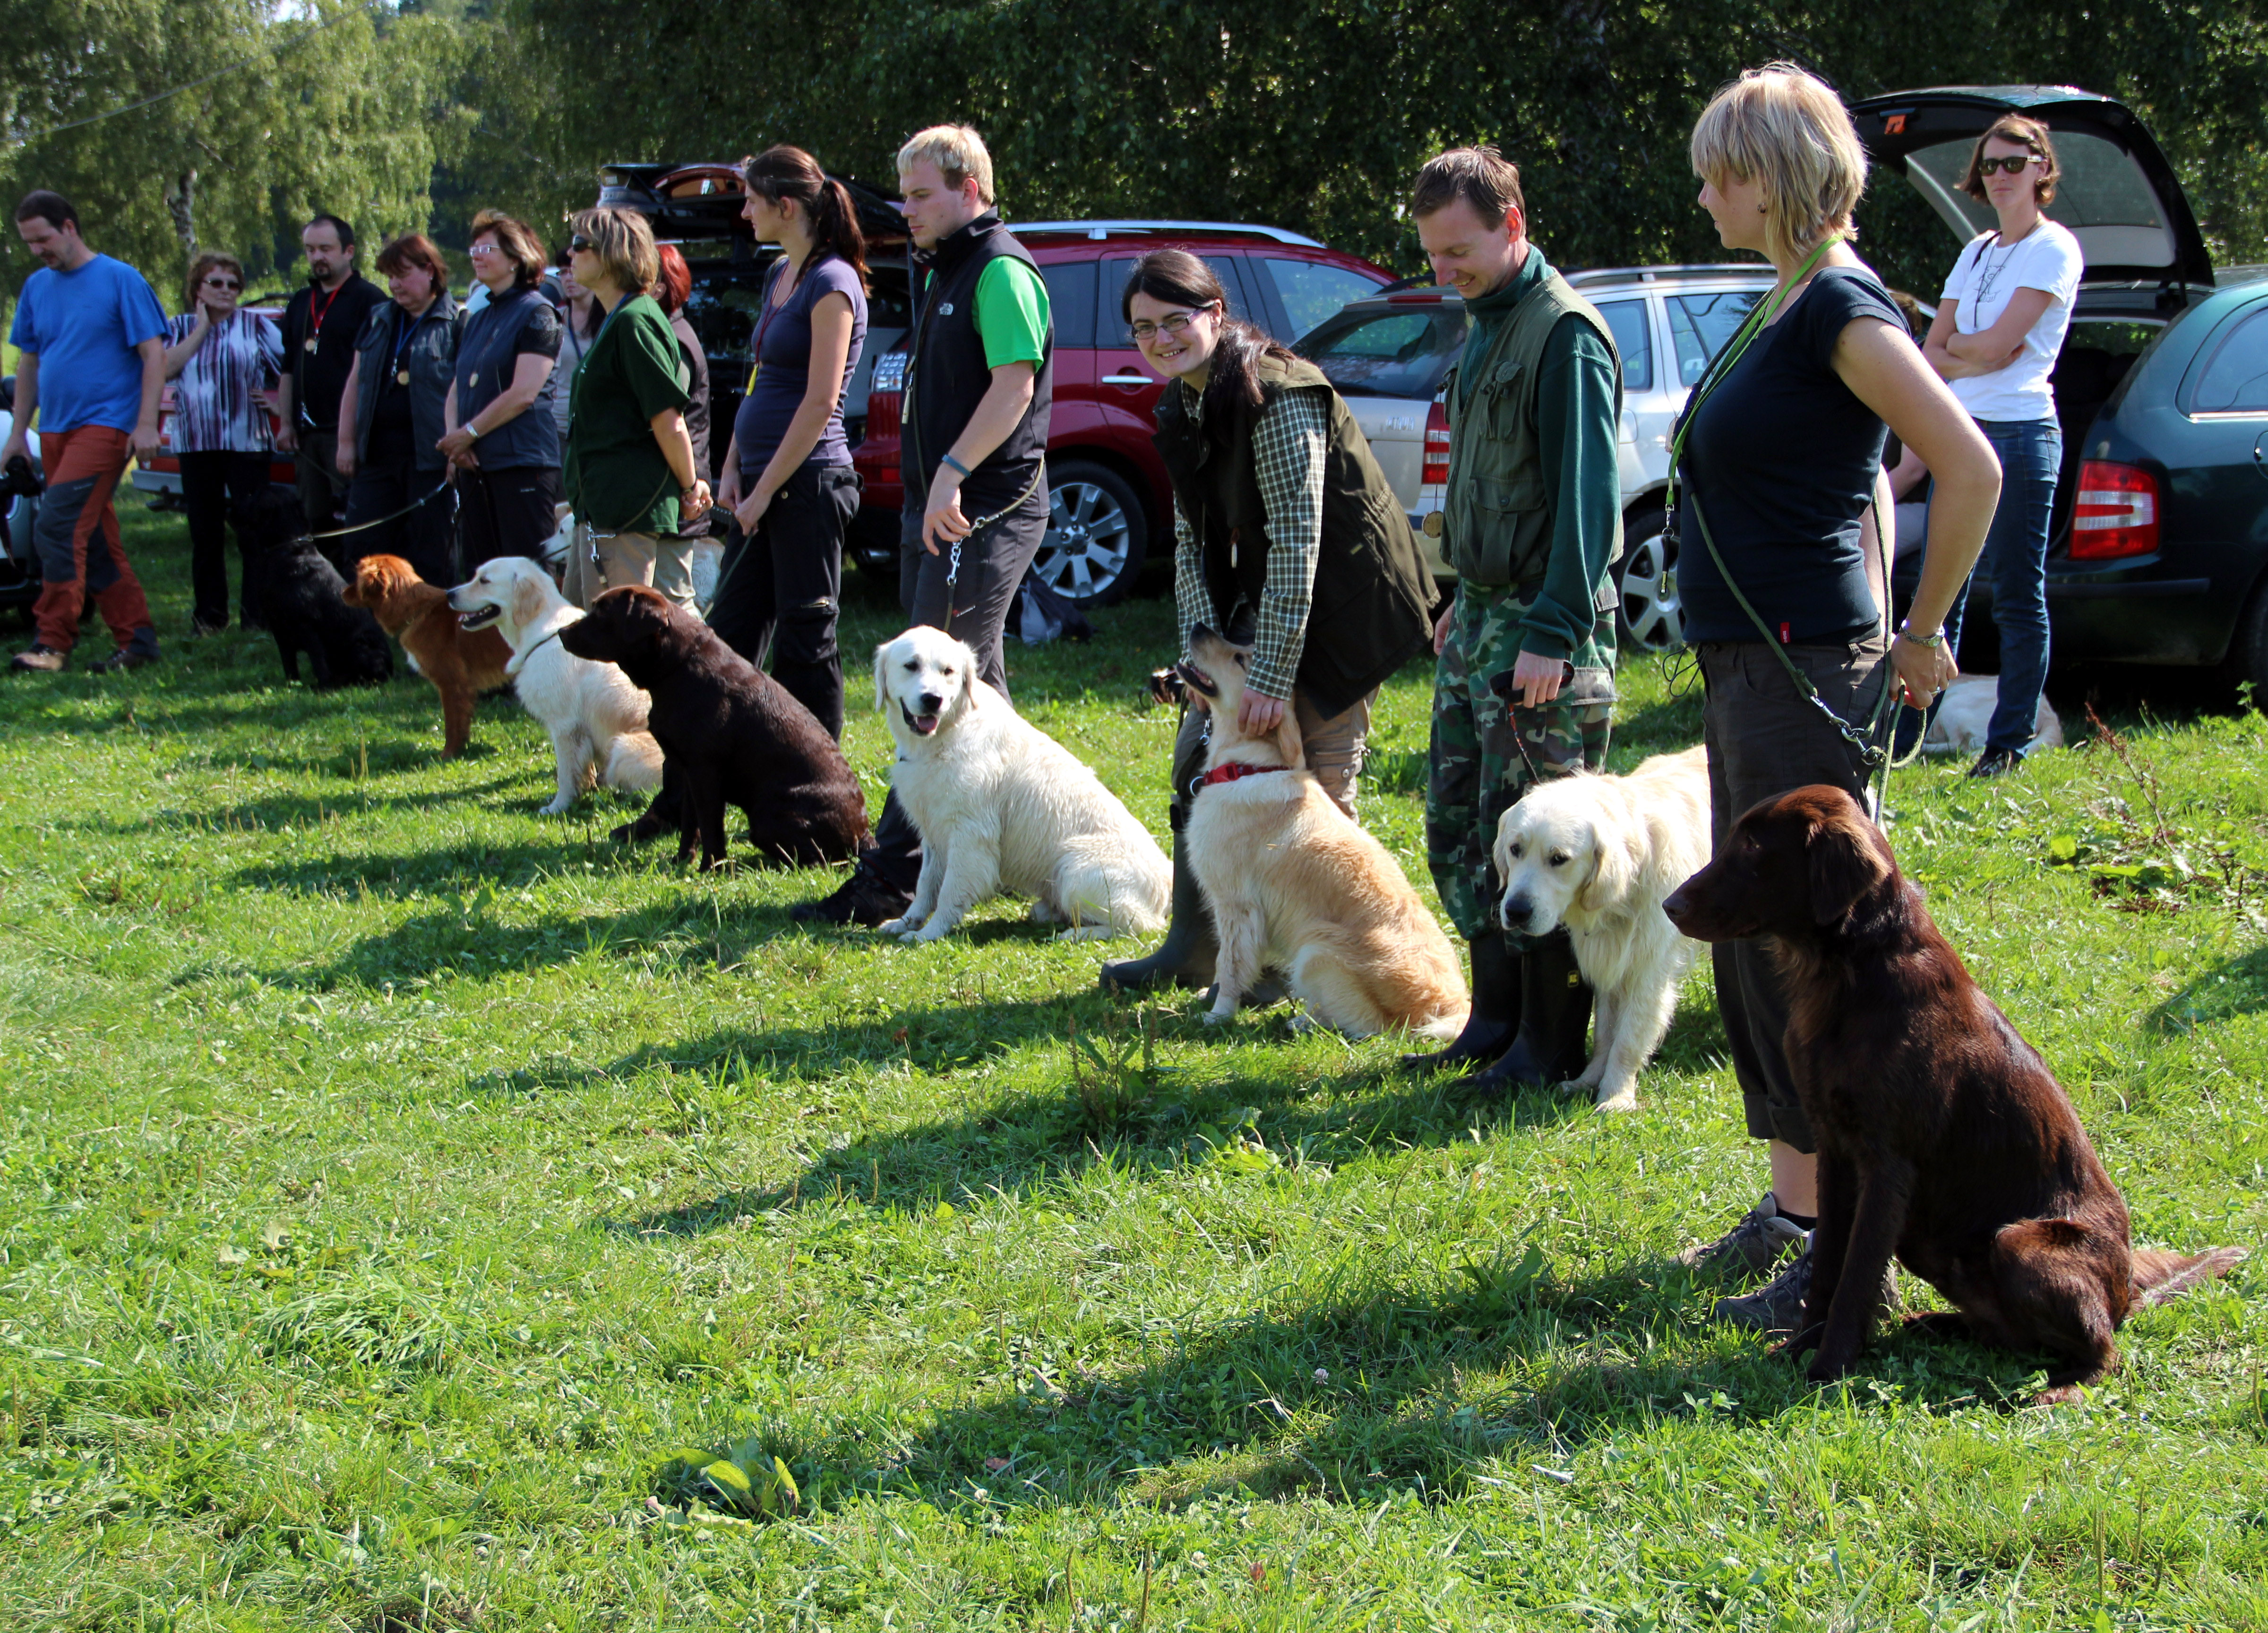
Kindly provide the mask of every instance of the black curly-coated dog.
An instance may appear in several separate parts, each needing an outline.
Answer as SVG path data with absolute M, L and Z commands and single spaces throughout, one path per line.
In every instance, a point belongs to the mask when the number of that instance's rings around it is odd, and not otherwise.
M 307 655 L 314 689 L 384 682 L 393 673 L 391 648 L 384 632 L 370 612 L 344 601 L 345 581 L 307 534 L 304 513 L 295 496 L 273 488 L 247 503 L 240 512 L 248 573 L 254 578 L 254 605 L 260 607 L 275 639 L 286 680 L 299 680 L 299 654 Z

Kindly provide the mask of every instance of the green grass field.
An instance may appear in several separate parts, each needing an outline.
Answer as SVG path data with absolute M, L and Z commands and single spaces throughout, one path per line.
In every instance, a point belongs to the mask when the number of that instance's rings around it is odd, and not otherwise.
M 2127 1327 L 2125 1369 L 2080 1410 L 2024 1409 L 2034 1361 L 1941 1341 L 1882 1339 L 1848 1386 L 1821 1389 L 1725 1327 L 1671 1255 L 1731 1219 L 1763 1189 L 1701 974 L 1627 1120 L 1544 1092 L 1489 1110 L 1395 1072 L 1395 1043 L 1291 1037 L 1281 1008 L 1214 1033 L 1188 997 L 1147 1011 L 1097 995 L 1098 946 L 1051 945 L 1005 901 L 931 948 L 792 925 L 785 908 L 829 885 L 822 872 L 698 878 L 604 841 L 631 804 L 606 795 L 548 820 L 549 748 L 508 700 L 484 704 L 471 754 L 448 766 L 423 683 L 321 697 L 280 683 L 272 645 L 236 635 L 190 647 L 182 526 L 136 512 L 129 532 L 168 641 L 165 665 L 129 677 L 0 680 L 0 1626 L 121 1629 L 1051 1629 L 2268 1628 L 2268 1261 Z M 2077 1100 L 2146 1242 L 2190 1247 L 2267 1239 L 2268 725 L 2227 712 L 2154 719 L 2129 695 L 2110 718 L 2124 735 L 1981 786 L 1938 766 L 1897 775 L 1893 837 L 1948 935 Z M 1108 612 L 1092 647 L 1009 650 L 1017 702 L 1161 831 L 1171 716 L 1133 701 L 1171 637 L 1163 600 Z M 1412 669 L 1385 695 L 1364 816 L 1419 884 L 1427 675 Z M 1651 663 L 1626 671 L 1615 766 L 1695 739 L 1698 698 Z M 844 642 L 854 679 L 896 612 L 870 582 L 854 585 Z M 879 803 L 889 739 L 858 707 L 847 746 Z

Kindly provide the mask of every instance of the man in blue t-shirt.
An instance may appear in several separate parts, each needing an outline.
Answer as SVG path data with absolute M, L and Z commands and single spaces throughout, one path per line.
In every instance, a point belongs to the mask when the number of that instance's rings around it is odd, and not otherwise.
M 36 412 L 47 489 L 33 533 L 44 584 L 34 608 L 37 638 L 10 665 L 13 670 L 53 673 L 65 668 L 85 599 L 92 597 L 118 644 L 92 668 L 112 673 L 156 661 L 158 648 L 145 598 L 122 549 L 113 497 L 131 454 L 147 458 L 158 452 L 158 405 L 163 382 L 166 320 L 152 290 L 137 271 L 85 246 L 74 206 L 59 194 L 40 189 L 26 195 L 14 212 L 18 233 L 42 266 L 25 283 L 9 338 L 20 349 L 13 429 L 0 452 L 0 468 L 26 453 L 26 433 Z

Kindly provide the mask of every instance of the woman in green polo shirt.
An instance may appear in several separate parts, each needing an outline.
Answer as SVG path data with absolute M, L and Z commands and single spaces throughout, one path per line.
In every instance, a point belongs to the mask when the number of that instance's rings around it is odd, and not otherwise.
M 659 256 L 650 227 L 641 215 L 611 209 L 593 209 L 574 217 L 570 247 L 572 275 L 607 314 L 573 376 L 563 486 L 587 544 L 571 551 L 565 592 L 586 607 L 601 590 L 629 584 L 648 584 L 681 606 L 690 607 L 694 600 L 688 543 L 676 535 L 681 521 L 703 515 L 711 505 L 710 485 L 698 469 L 683 415 L 691 397 L 675 335 L 659 305 L 644 292 L 659 277 Z

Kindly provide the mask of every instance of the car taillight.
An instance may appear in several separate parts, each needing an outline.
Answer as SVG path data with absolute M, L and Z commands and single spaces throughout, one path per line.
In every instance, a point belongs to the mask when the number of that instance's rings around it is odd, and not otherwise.
M 2083 463 L 2076 496 L 2069 556 L 2076 560 L 2103 560 L 2152 554 L 2160 548 L 2159 484 L 2157 477 L 2147 470 L 2121 463 L 2091 460 Z
M 1446 484 L 1448 475 L 1450 434 L 1445 405 L 1437 400 L 1430 407 L 1425 431 L 1421 485 Z
M 865 434 L 867 438 L 896 438 L 901 432 L 901 394 L 893 392 L 873 392 L 868 399 Z

